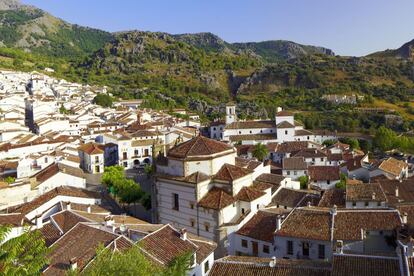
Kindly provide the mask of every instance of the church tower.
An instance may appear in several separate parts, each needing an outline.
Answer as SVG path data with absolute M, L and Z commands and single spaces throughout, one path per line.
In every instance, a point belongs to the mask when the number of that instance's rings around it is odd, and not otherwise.
M 229 103 L 227 104 L 226 105 L 226 113 L 225 124 L 227 125 L 232 123 L 236 121 L 237 118 L 236 113 L 236 105 L 233 103 Z

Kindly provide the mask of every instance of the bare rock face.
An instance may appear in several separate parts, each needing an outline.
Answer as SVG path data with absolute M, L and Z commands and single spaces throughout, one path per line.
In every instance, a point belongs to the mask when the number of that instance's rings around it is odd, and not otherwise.
M 17 9 L 22 6 L 22 5 L 19 0 L 0 0 L 0 10 L 12 10 Z

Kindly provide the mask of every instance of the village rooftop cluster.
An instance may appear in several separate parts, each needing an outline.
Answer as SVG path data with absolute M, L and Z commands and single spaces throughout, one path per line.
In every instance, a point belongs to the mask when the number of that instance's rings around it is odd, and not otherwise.
M 125 250 L 138 243 L 144 255 L 157 265 L 166 266 L 176 257 L 189 252 L 193 255 L 189 275 L 411 275 L 414 271 L 414 189 L 413 166 L 406 156 L 387 156 L 383 158 L 370 158 L 369 154 L 337 140 L 354 135 L 320 130 L 311 132 L 295 119 L 294 114 L 279 107 L 274 117 L 266 120 L 238 120 L 236 103 L 228 103 L 224 120 L 201 126 L 198 115 L 185 110 L 159 111 L 141 108 L 142 100 L 118 101 L 109 109 L 92 103 L 97 94 L 108 94 L 107 88 L 83 85 L 55 79 L 43 74 L 2 71 L 0 75 L 0 224 L 13 227 L 7 239 L 21 235 L 26 227 L 40 231 L 51 250 L 49 265 L 42 271 L 46 275 L 64 275 L 70 270 L 82 271 L 94 260 L 98 246 L 102 244 L 111 250 Z M 127 213 L 99 182 L 105 168 L 120 165 L 131 175 L 139 176 L 148 166 L 154 169 L 148 177 L 152 205 L 149 218 L 140 218 L 135 214 Z M 266 147 L 266 155 L 260 161 L 255 153 L 258 145 Z

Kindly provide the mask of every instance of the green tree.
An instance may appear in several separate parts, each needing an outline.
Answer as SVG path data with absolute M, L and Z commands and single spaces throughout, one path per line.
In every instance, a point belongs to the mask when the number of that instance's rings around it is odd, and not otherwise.
M 260 161 L 264 161 L 264 160 L 268 155 L 268 150 L 266 146 L 263 144 L 259 143 L 255 145 L 252 153 L 254 157 L 258 159 Z
M 113 103 L 113 98 L 107 94 L 100 93 L 93 99 L 93 103 L 94 103 L 103 107 L 112 107 Z
M 148 179 L 153 175 L 154 171 L 154 166 L 150 164 L 146 164 L 144 167 L 144 173 L 147 175 Z
M 325 147 L 329 147 L 335 144 L 336 142 L 336 140 L 330 140 L 332 139 L 323 141 L 323 143 L 322 143 Z
M 308 176 L 302 176 L 298 178 L 298 179 L 300 183 L 300 188 L 302 189 L 306 189 L 308 184 Z
M 46 245 L 42 235 L 38 230 L 30 231 L 28 227 L 21 236 L 19 236 L 6 241 L 6 237 L 10 234 L 11 228 L 7 226 L 0 226 L 0 275 L 40 275 L 41 269 L 45 267 L 48 263 L 47 255 L 50 253 L 50 249 L 46 247 Z
M 104 172 L 101 178 L 101 183 L 106 186 L 111 192 L 112 194 L 114 187 L 115 183 L 124 179 L 125 178 L 124 169 L 122 166 L 116 165 L 117 166 L 113 166 L 105 167 L 105 168 Z
M 342 138 L 341 141 L 342 142 L 349 145 L 351 149 L 358 149 L 360 148 L 359 141 L 357 139 L 353 138 Z
M 97 249 L 97 255 L 93 262 L 84 271 L 80 273 L 76 271 L 71 274 L 78 275 L 104 276 L 107 275 L 136 275 L 140 276 L 153 275 L 168 276 L 166 275 L 179 276 L 184 276 L 190 267 L 191 258 L 191 254 L 185 254 L 175 259 L 166 267 L 157 266 L 144 255 L 138 245 L 136 245 L 125 251 L 116 251 L 114 252 L 101 246 Z
M 347 178 L 345 174 L 343 173 L 341 173 L 340 176 L 340 181 L 337 183 L 336 183 L 335 187 L 339 189 L 344 189 L 346 188 L 346 184 Z
M 394 131 L 383 126 L 381 126 L 377 131 L 374 137 L 373 142 L 373 143 L 375 147 L 383 152 L 394 149 L 398 146 L 398 138 L 395 132 Z

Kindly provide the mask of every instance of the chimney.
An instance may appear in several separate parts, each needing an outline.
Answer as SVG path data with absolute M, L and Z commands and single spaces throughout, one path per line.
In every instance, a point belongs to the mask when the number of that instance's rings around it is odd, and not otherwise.
M 106 224 L 106 226 L 112 226 L 114 224 L 114 220 L 112 216 L 108 216 L 105 218 Z
M 335 205 L 334 204 L 330 211 L 330 214 L 334 216 L 337 214 L 337 206 Z
M 276 258 L 277 257 L 273 256 L 271 262 L 270 260 L 269 265 L 272 269 L 273 268 L 276 266 Z
M 311 207 L 311 202 L 309 200 L 307 203 L 307 207 Z
M 341 254 L 343 254 L 343 241 L 341 240 L 337 240 L 336 245 L 336 253 Z
M 66 206 L 67 210 L 71 210 L 71 203 L 72 202 L 68 201 Z
M 376 196 L 376 193 L 374 192 L 372 192 L 372 200 L 375 200 Z
M 91 204 L 89 204 L 87 208 L 87 213 L 91 213 Z
M 279 231 L 281 228 L 281 216 L 279 215 L 277 215 L 276 224 L 276 231 Z
M 39 229 L 43 227 L 43 220 L 41 216 L 42 215 L 40 215 L 36 217 L 36 227 Z
M 185 241 L 186 239 L 187 241 L 187 230 L 184 228 L 180 230 L 180 238 Z
M 72 270 L 76 270 L 77 268 L 77 261 L 76 257 L 72 257 L 74 258 L 71 258 L 69 262 L 70 264 L 70 269 Z
M 397 185 L 395 188 L 395 196 L 398 197 L 399 197 L 399 189 Z
M 408 219 L 408 215 L 405 211 L 402 215 L 401 220 L 402 218 L 402 223 L 405 224 L 407 224 Z

